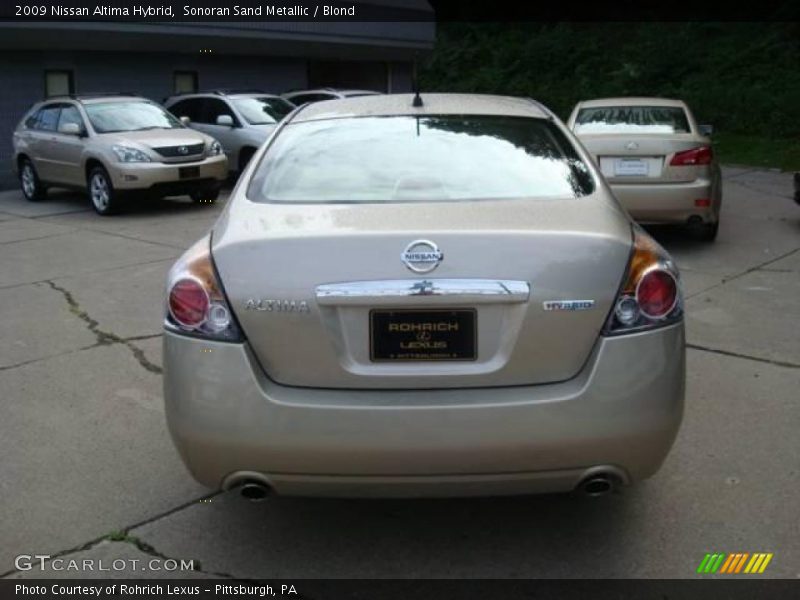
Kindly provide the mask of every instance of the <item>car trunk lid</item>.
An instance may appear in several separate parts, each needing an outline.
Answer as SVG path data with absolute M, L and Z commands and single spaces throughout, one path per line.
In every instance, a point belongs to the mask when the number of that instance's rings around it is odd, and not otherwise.
M 612 184 L 640 183 L 673 183 L 694 181 L 697 177 L 697 167 L 678 167 L 670 166 L 670 162 L 676 153 L 702 146 L 692 134 L 654 134 L 650 135 L 598 134 L 586 134 L 579 137 L 581 142 L 592 155 L 607 181 Z
M 574 199 L 368 204 L 299 204 L 237 203 L 235 219 L 228 212 L 214 229 L 212 246 L 213 256 L 232 307 L 254 353 L 267 375 L 282 385 L 335 388 L 431 388 L 524 385 L 566 380 L 577 374 L 589 356 L 613 302 L 630 254 L 631 225 L 622 212 L 596 195 Z M 410 271 L 400 258 L 410 243 L 420 240 L 432 241 L 444 255 L 439 265 L 428 273 Z M 444 361 L 436 343 L 455 355 Z M 455 333 L 440 332 L 437 327 L 455 328 Z

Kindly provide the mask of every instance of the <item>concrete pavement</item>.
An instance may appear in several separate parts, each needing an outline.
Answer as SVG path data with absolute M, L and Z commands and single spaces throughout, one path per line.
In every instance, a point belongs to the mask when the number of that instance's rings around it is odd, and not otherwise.
M 125 567 L 101 576 L 164 577 L 164 571 L 140 570 L 150 560 L 193 560 L 196 571 L 170 572 L 169 576 L 271 577 L 692 577 L 705 552 L 775 552 L 765 576 L 800 578 L 800 511 L 795 495 L 800 483 L 800 329 L 800 208 L 792 202 L 791 174 L 729 168 L 724 170 L 724 204 L 720 237 L 715 244 L 693 243 L 669 228 L 651 230 L 681 266 L 687 300 L 688 361 L 687 404 L 684 425 L 672 453 L 657 476 L 622 493 L 594 500 L 569 496 L 458 500 L 360 501 L 272 498 L 260 504 L 248 504 L 235 494 L 210 493 L 190 479 L 167 437 L 161 402 L 161 327 L 164 278 L 173 260 L 208 229 L 221 208 L 170 201 L 150 204 L 118 217 L 98 218 L 80 195 L 53 193 L 45 203 L 30 204 L 16 191 L 0 193 L 0 396 L 4 412 L 0 424 L 0 487 L 5 506 L 0 526 L 0 573 L 13 578 L 42 577 L 40 570 L 14 571 L 15 555 L 48 554 L 66 559 L 126 560 Z M 49 575 L 83 577 L 92 573 L 54 570 L 49 562 Z

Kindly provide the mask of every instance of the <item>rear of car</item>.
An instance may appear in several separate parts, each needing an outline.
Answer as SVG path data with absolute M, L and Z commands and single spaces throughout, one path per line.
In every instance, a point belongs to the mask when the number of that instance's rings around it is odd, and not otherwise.
M 721 176 L 709 138 L 702 134 L 689 108 L 682 101 L 654 98 L 613 98 L 581 102 L 574 109 L 567 123 L 591 154 L 617 197 L 636 220 L 645 223 L 674 223 L 688 225 L 697 236 L 711 240 L 716 236 L 721 209 Z
M 166 411 L 172 437 L 194 477 L 212 488 L 256 483 L 284 494 L 368 496 L 478 495 L 594 489 L 648 477 L 658 468 L 670 448 L 681 419 L 684 379 L 682 303 L 676 268 L 661 247 L 631 223 L 570 133 L 549 111 L 522 99 L 430 94 L 419 109 L 404 95 L 321 103 L 298 110 L 256 155 L 215 227 L 176 263 L 169 275 L 164 343 Z
M 54 99 L 35 105 L 21 121 L 14 134 L 14 166 L 20 175 L 23 192 L 30 201 L 44 198 L 48 186 L 87 189 L 94 208 L 101 215 L 113 214 L 136 193 L 149 196 L 190 195 L 197 201 L 214 201 L 227 174 L 227 162 L 219 144 L 208 136 L 189 130 L 157 104 L 143 98 L 114 95 L 99 95 Z

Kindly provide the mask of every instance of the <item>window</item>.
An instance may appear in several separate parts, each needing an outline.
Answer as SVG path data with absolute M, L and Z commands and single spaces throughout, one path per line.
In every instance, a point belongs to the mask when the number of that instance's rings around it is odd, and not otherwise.
M 159 106 L 153 103 L 144 101 L 119 101 L 117 102 L 103 102 L 86 104 L 85 109 L 92 126 L 97 133 L 106 133 L 126 131 L 138 131 L 152 129 L 161 129 L 182 128 L 183 126 L 178 120 Z
M 574 129 L 575 133 L 586 134 L 621 133 L 629 134 L 644 133 L 662 133 L 666 134 L 689 133 L 690 129 L 687 117 L 684 110 L 680 107 L 658 106 L 622 106 L 620 107 L 607 107 L 585 108 L 580 110 L 577 116 Z
M 42 110 L 38 110 L 29 116 L 25 121 L 25 127 L 29 129 L 36 129 L 38 124 L 38 120 Z
M 282 119 L 294 109 L 293 105 L 279 97 L 241 97 L 232 99 L 232 101 L 236 108 L 246 121 L 252 125 L 267 124 L 274 124 Z
M 59 117 L 61 109 L 60 105 L 50 105 L 43 108 L 39 111 L 36 126 L 36 130 L 52 131 L 56 131 Z
M 222 100 L 211 98 L 205 98 L 201 100 L 202 106 L 196 122 L 207 124 L 216 124 L 217 118 L 222 115 L 226 115 L 231 117 L 235 125 L 238 125 L 238 121 L 227 103 Z
M 74 79 L 72 70 L 47 70 L 45 73 L 45 97 L 68 95 L 74 93 Z
M 300 94 L 289 97 L 289 100 L 297 106 L 320 101 L 336 99 L 338 97 L 332 94 L 316 93 L 312 93 L 308 94 Z
M 174 93 L 193 93 L 198 91 L 198 74 L 194 71 L 176 71 L 174 74 Z
M 168 110 L 177 117 L 188 117 L 193 122 L 197 122 L 200 117 L 202 106 L 202 99 L 186 99 L 173 104 Z
M 588 168 L 569 141 L 557 127 L 545 119 L 511 117 L 443 115 L 422 117 L 406 116 L 342 118 L 294 123 L 286 126 L 262 160 L 248 190 L 250 200 L 268 202 L 410 202 L 559 197 L 576 198 L 594 191 L 594 181 Z
M 60 113 L 60 116 L 58 122 L 58 130 L 60 131 L 63 126 L 67 124 L 77 124 L 79 127 L 81 132 L 85 132 L 85 128 L 83 120 L 77 107 L 70 105 L 64 105 Z

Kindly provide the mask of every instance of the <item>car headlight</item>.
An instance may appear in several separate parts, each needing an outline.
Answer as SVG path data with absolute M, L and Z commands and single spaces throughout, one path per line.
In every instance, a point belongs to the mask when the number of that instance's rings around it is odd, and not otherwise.
M 151 158 L 144 152 L 138 149 L 132 147 L 119 145 L 114 145 L 112 149 L 119 161 L 127 163 L 132 162 L 151 162 Z
M 209 156 L 216 156 L 222 154 L 222 147 L 220 143 L 216 141 L 212 141 L 209 147 Z

